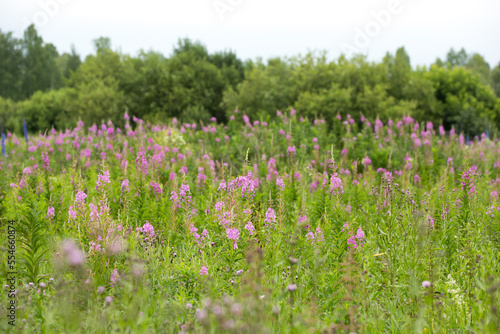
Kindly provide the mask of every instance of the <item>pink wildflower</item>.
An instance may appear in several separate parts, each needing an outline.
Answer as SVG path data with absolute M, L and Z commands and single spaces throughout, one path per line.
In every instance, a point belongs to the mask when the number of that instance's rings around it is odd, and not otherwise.
M 248 234 L 253 235 L 253 231 L 255 231 L 255 227 L 253 226 L 252 222 L 249 221 L 245 226 L 245 229 L 250 233 Z
M 129 181 L 130 180 L 126 179 L 122 181 L 121 187 L 121 191 L 123 191 L 124 187 L 128 192 L 129 186 Z
M 83 191 L 78 191 L 76 195 L 76 201 L 79 202 L 84 202 L 84 201 L 87 196 Z
M 283 191 L 285 187 L 285 185 L 282 178 L 280 177 L 279 176 L 276 180 L 276 183 L 277 187 L 281 190 L 279 191 Z
M 266 213 L 266 219 L 264 221 L 270 224 L 272 223 L 276 223 L 276 218 L 275 211 L 271 208 L 269 208 Z
M 296 155 L 296 151 L 295 146 L 289 146 L 287 149 L 287 157 L 291 155 L 294 156 L 292 155 Z
M 434 229 L 434 222 L 435 222 L 433 218 L 429 215 L 428 214 L 427 218 L 429 226 L 433 229 Z
M 343 193 L 342 180 L 339 178 L 337 173 L 336 173 L 332 175 L 330 179 L 331 183 L 330 192 L 332 193 L 336 191 L 337 190 L 339 194 Z
M 115 268 L 112 273 L 110 279 L 111 282 L 113 283 L 117 282 L 120 278 L 120 276 L 116 268 Z
M 361 227 L 359 227 L 356 234 L 352 236 L 347 240 L 348 248 L 352 247 L 351 246 L 355 249 L 359 248 L 357 247 L 363 245 L 365 241 L 365 234 Z
M 53 207 L 49 207 L 47 213 L 46 218 L 50 220 L 55 216 L 55 208 Z
M 110 179 L 109 171 L 107 170 L 105 170 L 102 175 L 100 173 L 98 176 L 98 181 L 96 187 L 96 191 L 103 183 L 107 183 L 109 184 L 111 182 Z
M 233 229 L 229 228 L 226 230 L 227 236 L 229 239 L 233 240 L 233 245 L 234 249 L 238 249 L 237 242 L 239 238 L 239 235 L 240 233 L 238 229 Z
M 208 270 L 206 266 L 202 266 L 200 270 L 200 275 L 208 275 Z
M 69 215 L 71 219 L 76 219 L 76 213 L 73 206 L 70 206 L 69 211 Z
M 42 152 L 43 169 L 47 171 L 50 171 L 50 161 L 47 153 Z
M 153 226 L 149 223 L 145 223 L 142 228 L 144 233 L 150 236 L 151 237 L 153 237 L 155 234 Z
M 217 202 L 215 206 L 216 210 L 219 211 L 219 212 L 223 210 L 225 203 L 223 202 Z
M 95 204 L 90 203 L 89 206 L 91 212 L 90 213 L 90 221 L 92 221 L 100 219 L 100 216 L 98 212 L 97 206 L 93 205 Z
M 68 261 L 70 265 L 75 266 L 79 266 L 83 264 L 85 257 L 83 253 L 72 240 L 67 240 L 62 243 L 61 248 Z

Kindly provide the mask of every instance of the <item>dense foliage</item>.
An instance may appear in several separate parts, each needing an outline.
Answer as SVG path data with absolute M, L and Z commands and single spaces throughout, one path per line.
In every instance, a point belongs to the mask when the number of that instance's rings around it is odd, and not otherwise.
M 1 276 L 7 279 L 8 220 L 15 221 L 18 282 L 14 293 L 18 305 L 16 327 L 8 325 L 6 315 L 7 293 L 1 293 L 0 330 L 24 333 L 104 333 L 232 332 L 237 333 L 295 332 L 392 333 L 499 333 L 500 280 L 499 143 L 485 134 L 471 139 L 407 116 L 400 120 L 383 122 L 338 115 L 329 124 L 323 119 L 306 119 L 293 109 L 290 113 L 278 112 L 274 120 L 249 118 L 240 111 L 229 115 L 227 124 L 172 122 L 166 125 L 152 125 L 134 116 L 131 123 L 126 114 L 123 128 L 109 122 L 89 127 L 80 122 L 76 128 L 27 138 L 26 142 L 9 133 L 6 140 L 6 156 L 0 159 L 0 197 L 2 249 Z M 112 71 L 115 86 L 104 87 L 119 92 L 120 72 Z M 115 57 L 111 54 L 101 54 L 83 66 L 99 65 L 100 57 Z M 161 67 L 161 57 L 146 58 Z M 421 75 L 442 75 L 440 68 Z M 272 65 L 255 70 L 265 73 Z M 378 69 L 364 64 L 369 72 Z M 206 76 L 214 72 L 207 65 Z
M 151 51 L 132 56 L 113 51 L 110 39 L 102 38 L 94 40 L 95 54 L 87 56 L 83 64 L 74 48 L 71 54 L 59 55 L 54 45 L 44 43 L 34 27 L 30 26 L 21 40 L 13 38 L 11 33 L 0 33 L 0 127 L 16 133 L 21 133 L 22 118 L 26 118 L 29 131 L 37 132 L 52 128 L 61 129 L 76 125 L 79 118 L 87 124 L 108 120 L 123 127 L 122 114 L 127 111 L 154 124 L 160 124 L 174 117 L 186 122 L 199 121 L 208 122 L 212 116 L 225 123 L 235 108 L 254 118 L 275 118 L 274 111 L 295 109 L 308 117 L 325 117 L 330 127 L 337 113 L 345 117 L 349 114 L 359 120 L 362 115 L 373 123 L 377 117 L 384 121 L 409 115 L 419 121 L 432 121 L 436 127 L 442 124 L 448 132 L 453 125 L 457 131 L 473 136 L 500 128 L 500 64 L 493 68 L 478 54 L 467 54 L 463 49 L 456 53 L 452 48 L 444 61 L 439 59 L 430 67 L 411 67 L 409 54 L 402 47 L 393 55 L 388 53 L 381 62 L 369 62 L 363 55 L 347 59 L 343 56 L 330 61 L 324 53 L 311 53 L 297 57 L 250 61 L 242 61 L 231 51 L 209 53 L 202 44 L 185 39 L 180 41 L 169 57 Z

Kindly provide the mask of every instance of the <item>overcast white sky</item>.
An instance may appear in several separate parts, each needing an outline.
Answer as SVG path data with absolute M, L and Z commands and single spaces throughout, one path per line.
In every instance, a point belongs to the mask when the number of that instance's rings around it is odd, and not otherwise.
M 343 50 L 349 55 L 355 50 L 368 55 L 369 59 L 379 61 L 389 50 L 392 54 L 399 46 L 405 46 L 413 65 L 430 65 L 438 57 L 443 58 L 451 47 L 457 49 L 464 47 L 468 53 L 477 52 L 484 56 L 491 66 L 496 66 L 500 61 L 500 0 L 492 0 L 309 0 L 305 1 L 281 0 L 146 0 L 139 1 L 115 0 L 0 0 L 0 28 L 3 32 L 12 30 L 19 38 L 27 25 L 34 21 L 44 41 L 55 44 L 60 52 L 69 51 L 73 43 L 81 56 L 94 52 L 92 40 L 101 36 L 111 37 L 113 48 L 135 56 L 140 49 L 159 51 L 166 55 L 170 54 L 178 39 L 186 37 L 201 41 L 210 52 L 231 49 L 242 59 L 261 57 L 265 59 L 275 56 L 291 56 L 305 53 L 309 50 L 327 50 L 331 59 L 337 58 Z M 378 22 L 374 14 L 386 12 L 390 15 L 379 15 Z

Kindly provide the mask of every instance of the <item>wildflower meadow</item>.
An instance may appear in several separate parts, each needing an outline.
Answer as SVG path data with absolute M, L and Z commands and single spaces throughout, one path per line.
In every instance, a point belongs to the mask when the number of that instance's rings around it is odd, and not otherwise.
M 432 122 L 417 123 L 412 117 L 370 123 L 368 119 L 336 116 L 332 122 L 306 117 L 292 110 L 278 111 L 276 118 L 253 119 L 235 109 L 224 124 L 213 117 L 210 122 L 183 123 L 174 118 L 163 124 L 151 124 L 125 113 L 123 129 L 111 123 L 85 124 L 63 131 L 52 130 L 23 136 L 5 133 L 0 161 L 1 271 L 2 280 L 0 333 L 500 333 L 500 146 L 494 132 L 471 138 Z

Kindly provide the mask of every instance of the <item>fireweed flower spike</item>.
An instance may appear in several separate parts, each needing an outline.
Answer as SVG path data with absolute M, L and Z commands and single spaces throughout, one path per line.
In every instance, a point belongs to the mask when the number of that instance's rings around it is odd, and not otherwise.
M 128 191 L 129 187 L 129 181 L 130 180 L 126 179 L 122 181 L 121 188 L 122 193 L 124 189 Z
M 206 275 L 204 276 L 208 275 L 208 270 L 206 266 L 202 266 L 200 269 L 200 275 Z
M 71 219 L 75 220 L 76 218 L 76 211 L 75 211 L 73 206 L 70 206 L 69 209 L 69 215 L 70 219 Z
M 353 249 L 357 249 L 359 247 L 357 246 L 362 246 L 365 242 L 365 235 L 363 230 L 359 227 L 356 234 L 352 236 L 347 240 L 349 250 L 352 246 Z
M 108 170 L 105 170 L 103 173 L 98 175 L 98 181 L 96 186 L 96 190 L 98 190 L 102 185 L 107 183 L 107 184 L 111 183 L 110 179 L 110 175 Z
M 75 198 L 77 202 L 83 203 L 85 200 L 87 196 L 83 191 L 78 191 Z
M 230 240 L 233 240 L 233 247 L 234 249 L 238 249 L 237 242 L 239 238 L 239 235 L 240 233 L 238 229 L 233 229 L 229 228 L 226 230 L 227 236 Z
M 42 151 L 42 155 L 43 169 L 47 171 L 50 171 L 50 161 L 47 153 L 43 152 Z
M 340 194 L 344 193 L 343 187 L 342 184 L 342 180 L 338 177 L 338 173 L 334 173 L 331 177 L 330 180 L 331 184 L 330 189 L 330 193 L 336 193 Z
M 264 221 L 269 224 L 276 223 L 276 218 L 275 211 L 271 208 L 269 208 L 266 213 L 266 217 Z
M 55 208 L 53 207 L 49 207 L 47 213 L 46 218 L 50 220 L 53 218 L 54 218 L 55 214 Z
M 285 185 L 282 178 L 280 177 L 279 176 L 276 180 L 276 184 L 279 190 L 282 191 L 284 190 L 285 186 Z
M 289 146 L 287 149 L 287 156 L 288 158 L 291 154 L 292 156 L 296 155 L 296 150 L 295 146 Z
M 255 228 L 252 223 L 253 222 L 249 222 L 245 225 L 245 229 L 250 233 L 248 234 L 253 235 L 254 230 L 255 232 Z

